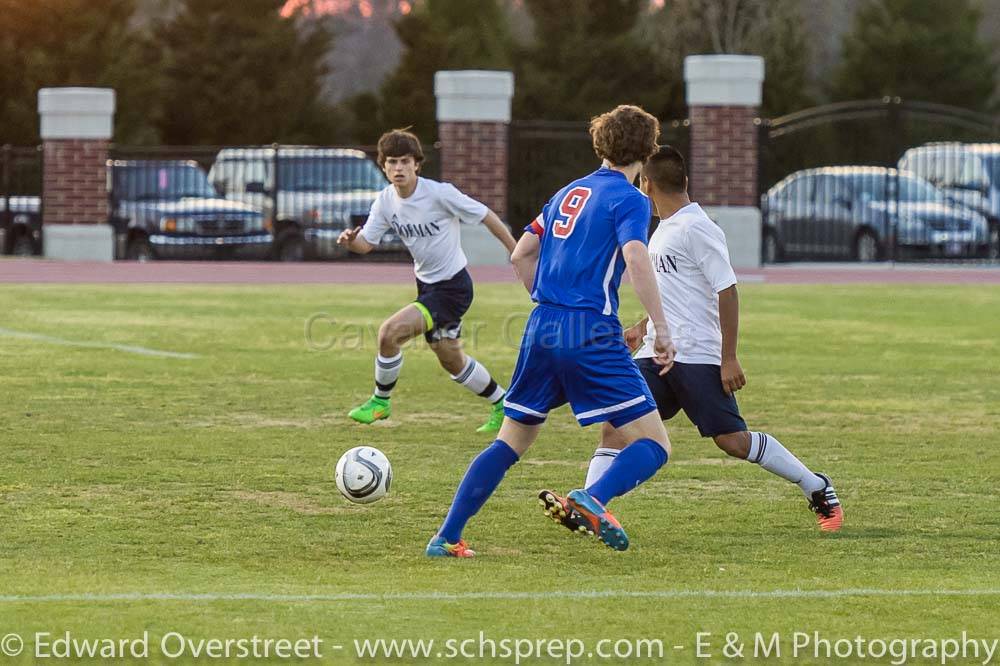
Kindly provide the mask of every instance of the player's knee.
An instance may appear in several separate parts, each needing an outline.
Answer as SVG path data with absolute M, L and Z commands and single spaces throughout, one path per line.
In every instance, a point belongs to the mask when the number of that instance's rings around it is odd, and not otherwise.
M 745 432 L 737 432 L 720 435 L 716 435 L 713 439 L 719 448 L 730 456 L 742 459 L 746 459 L 749 454 L 749 435 Z
M 390 321 L 385 321 L 380 327 L 378 333 L 378 343 L 380 352 L 384 354 L 397 352 L 400 345 L 403 341 L 402 338 L 404 333 L 401 327 Z
M 463 371 L 465 367 L 465 359 L 461 352 L 456 354 L 452 352 L 439 352 L 437 355 L 441 367 L 453 376 L 457 375 Z
M 622 449 L 628 444 L 619 432 L 608 422 L 604 422 L 602 425 L 600 446 L 603 448 Z

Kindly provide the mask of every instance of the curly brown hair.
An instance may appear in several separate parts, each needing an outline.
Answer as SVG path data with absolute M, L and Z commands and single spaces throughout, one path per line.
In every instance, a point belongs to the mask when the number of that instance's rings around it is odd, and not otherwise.
M 383 168 L 387 157 L 402 157 L 406 155 L 412 155 L 419 166 L 424 159 L 421 143 L 417 136 L 408 131 L 409 128 L 391 130 L 383 134 L 377 142 L 377 164 Z
M 590 132 L 595 153 L 615 166 L 626 166 L 635 162 L 644 162 L 657 151 L 657 143 L 660 131 L 659 120 L 638 106 L 630 105 L 620 105 L 613 110 L 592 118 L 590 125 Z

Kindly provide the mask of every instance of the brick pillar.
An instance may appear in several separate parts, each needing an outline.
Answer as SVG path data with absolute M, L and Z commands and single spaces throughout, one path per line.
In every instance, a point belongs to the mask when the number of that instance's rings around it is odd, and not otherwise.
M 487 205 L 503 220 L 507 212 L 508 166 L 510 109 L 513 92 L 513 74 L 505 71 L 440 71 L 435 74 L 435 88 L 442 180 L 451 183 L 463 192 Z M 501 246 L 484 227 L 462 227 L 462 245 L 471 265 L 505 264 L 509 258 Z
M 715 55 L 686 57 L 684 69 L 691 133 L 691 143 L 689 164 L 691 194 L 725 231 L 734 267 L 757 267 L 760 263 L 761 217 L 758 196 L 758 128 L 755 121 L 761 101 L 761 91 L 764 74 L 764 60 L 756 56 Z
M 45 256 L 58 259 L 111 261 L 113 257 L 112 229 L 108 223 L 107 160 L 115 106 L 114 90 L 91 88 L 44 88 L 38 92 L 38 107 L 43 145 L 43 168 L 42 225 Z

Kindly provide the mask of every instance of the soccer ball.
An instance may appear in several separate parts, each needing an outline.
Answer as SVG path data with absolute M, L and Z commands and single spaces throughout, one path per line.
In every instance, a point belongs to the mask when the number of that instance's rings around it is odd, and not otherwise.
M 368 446 L 359 446 L 346 451 L 336 465 L 335 479 L 339 490 L 351 502 L 362 504 L 374 502 L 382 498 L 388 493 L 392 477 L 391 465 L 387 457 L 378 449 Z

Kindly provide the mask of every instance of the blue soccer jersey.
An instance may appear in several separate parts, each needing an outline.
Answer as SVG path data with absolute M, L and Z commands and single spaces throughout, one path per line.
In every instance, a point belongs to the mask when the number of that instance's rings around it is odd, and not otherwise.
M 605 315 L 617 316 L 619 285 L 626 265 L 620 248 L 634 239 L 646 243 L 651 213 L 648 198 L 632 185 L 620 171 L 602 168 L 565 186 L 543 207 L 543 211 L 526 230 L 540 235 L 539 259 L 531 299 L 541 304 L 592 311 Z
M 625 264 L 620 248 L 634 239 L 645 244 L 651 215 L 648 199 L 631 184 L 621 172 L 603 168 L 562 188 L 525 231 L 537 234 L 540 240 L 538 263 L 531 298 L 539 304 L 528 319 L 511 385 L 504 403 L 505 415 L 524 424 L 540 424 L 552 409 L 568 402 L 581 426 L 609 420 L 616 428 L 656 409 L 654 400 L 625 344 L 618 315 L 618 291 Z

